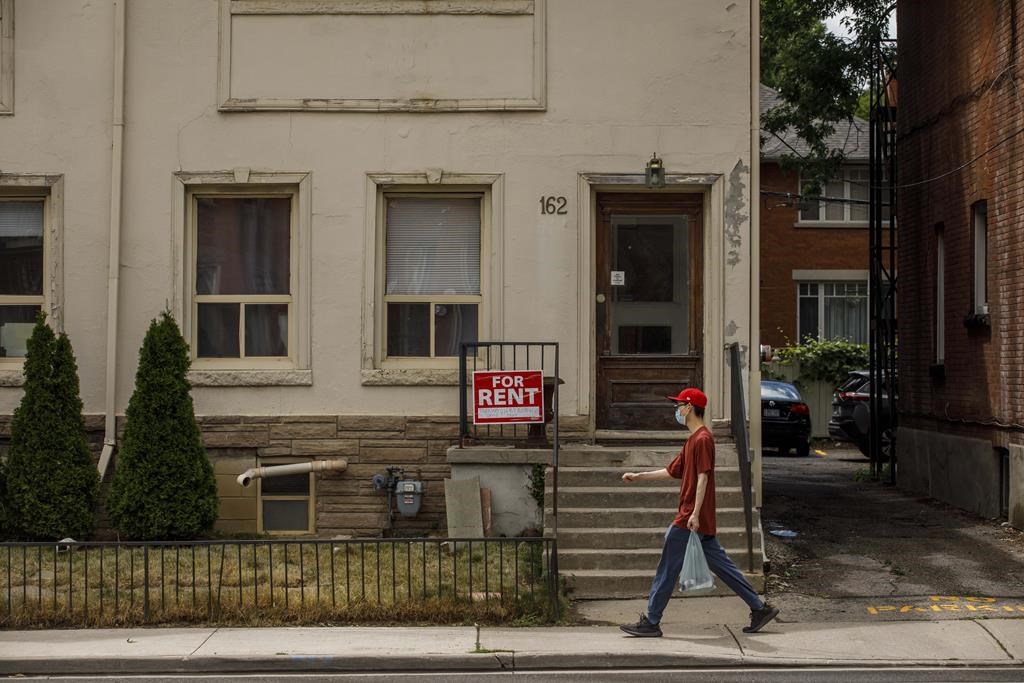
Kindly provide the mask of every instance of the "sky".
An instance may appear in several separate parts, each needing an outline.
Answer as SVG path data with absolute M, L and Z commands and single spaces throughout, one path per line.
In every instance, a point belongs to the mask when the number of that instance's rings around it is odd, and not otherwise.
M 848 28 L 841 23 L 842 18 L 849 15 L 849 12 L 843 12 L 825 21 L 827 30 L 836 35 L 842 37 L 848 37 L 850 34 Z M 896 37 L 896 12 L 890 14 L 890 33 L 892 37 Z

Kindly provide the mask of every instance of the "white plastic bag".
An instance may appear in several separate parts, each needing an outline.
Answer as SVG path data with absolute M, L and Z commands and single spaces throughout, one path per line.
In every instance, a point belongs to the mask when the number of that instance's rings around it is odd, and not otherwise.
M 699 534 L 691 531 L 689 535 L 689 539 L 680 576 L 680 589 L 684 591 L 692 591 L 713 588 L 714 584 L 713 576 L 709 569 L 703 550 Z

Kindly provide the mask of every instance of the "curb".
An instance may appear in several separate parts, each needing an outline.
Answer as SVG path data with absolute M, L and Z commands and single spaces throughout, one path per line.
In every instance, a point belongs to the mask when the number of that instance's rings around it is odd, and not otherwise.
M 872 668 L 916 667 L 952 668 L 1024 667 L 1024 660 L 857 660 L 750 657 L 743 656 L 640 653 L 586 653 L 564 654 L 497 651 L 476 654 L 392 655 L 293 655 L 270 657 L 167 657 L 54 659 L 50 658 L 13 658 L 0 660 L 0 675 L 47 675 L 116 673 L 121 674 L 248 673 L 303 673 L 360 672 L 391 673 L 420 672 L 486 672 L 571 669 L 592 670 L 681 668 L 819 668 L 845 667 Z

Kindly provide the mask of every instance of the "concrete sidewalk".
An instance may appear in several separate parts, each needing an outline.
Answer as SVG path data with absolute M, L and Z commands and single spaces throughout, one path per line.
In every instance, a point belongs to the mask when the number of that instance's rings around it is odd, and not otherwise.
M 975 666 L 1024 664 L 1024 619 L 925 622 L 773 624 L 759 635 L 743 635 L 738 625 L 669 625 L 663 639 L 628 639 L 614 625 L 541 628 L 482 628 L 478 638 L 474 627 L 167 628 L 13 631 L 0 633 L 0 674 L 241 672 L 424 671 L 487 671 L 578 668 L 582 669 L 717 666 Z

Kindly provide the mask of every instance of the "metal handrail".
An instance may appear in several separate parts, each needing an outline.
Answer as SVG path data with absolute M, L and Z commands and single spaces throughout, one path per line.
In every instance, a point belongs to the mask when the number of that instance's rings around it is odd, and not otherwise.
M 748 426 L 743 387 L 741 357 L 739 344 L 735 342 L 728 345 L 731 370 L 731 429 L 738 456 L 744 511 L 744 516 L 748 555 L 748 569 L 754 572 L 753 533 L 752 467 L 750 454 Z

